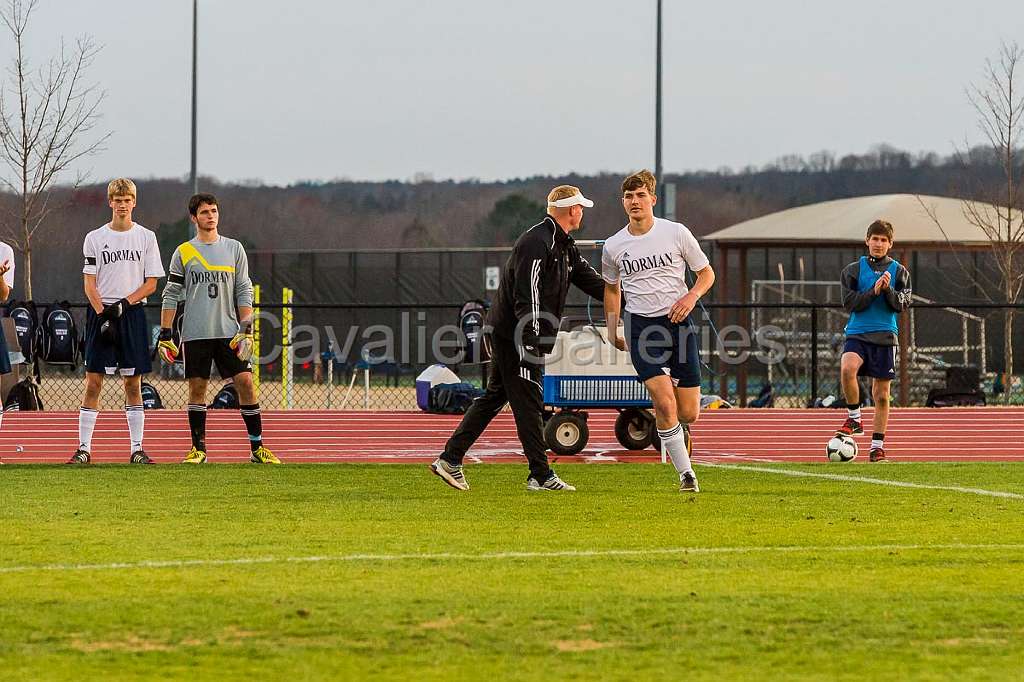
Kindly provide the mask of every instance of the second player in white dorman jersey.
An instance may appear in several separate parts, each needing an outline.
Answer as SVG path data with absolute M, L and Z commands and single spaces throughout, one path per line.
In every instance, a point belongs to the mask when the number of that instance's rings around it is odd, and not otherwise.
M 104 304 L 114 303 L 134 292 L 150 277 L 160 278 L 165 276 L 155 233 L 141 225 L 133 223 L 131 229 L 121 232 L 113 230 L 108 223 L 88 233 L 83 244 L 84 264 L 83 273 L 95 275 L 97 288 Z
M 610 284 L 620 283 L 625 296 L 625 308 L 627 312 L 648 317 L 666 316 L 676 301 L 688 292 L 685 275 L 687 265 L 694 272 L 702 270 L 710 264 L 690 230 L 680 223 L 656 217 L 653 227 L 646 233 L 638 236 L 630 233 L 626 226 L 605 241 L 602 256 L 602 277 Z

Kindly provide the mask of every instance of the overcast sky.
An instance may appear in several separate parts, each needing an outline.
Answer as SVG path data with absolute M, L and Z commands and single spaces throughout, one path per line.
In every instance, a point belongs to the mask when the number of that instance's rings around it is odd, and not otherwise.
M 226 181 L 259 180 L 280 185 L 306 179 L 410 179 L 419 172 L 445 178 L 503 179 L 542 174 L 617 172 L 653 165 L 655 0 L 461 0 L 308 0 L 293 3 L 265 0 L 200 0 L 199 172 Z M 664 166 L 671 171 L 761 165 L 785 154 L 827 150 L 861 153 L 880 141 L 913 151 L 951 152 L 954 143 L 978 139 L 974 115 L 965 99 L 964 86 L 981 78 L 986 58 L 996 56 L 1000 39 L 1024 39 L 1024 1 L 917 0 L 692 2 L 664 0 Z M 106 150 L 87 161 L 94 177 L 182 177 L 189 168 L 191 0 L 146 0 L 114 4 L 97 0 L 42 0 L 28 37 L 36 61 L 54 51 L 60 38 L 89 34 L 105 47 L 89 75 L 107 91 L 102 124 L 113 133 Z M 11 60 L 11 40 L 0 36 L 0 55 Z

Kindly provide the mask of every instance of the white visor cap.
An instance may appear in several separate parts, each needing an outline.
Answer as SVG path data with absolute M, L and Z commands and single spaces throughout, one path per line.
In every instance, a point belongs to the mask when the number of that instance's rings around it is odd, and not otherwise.
M 547 203 L 549 207 L 561 208 L 567 208 L 576 205 L 580 205 L 587 208 L 590 208 L 594 206 L 594 202 L 586 198 L 579 192 L 578 192 L 572 196 Z

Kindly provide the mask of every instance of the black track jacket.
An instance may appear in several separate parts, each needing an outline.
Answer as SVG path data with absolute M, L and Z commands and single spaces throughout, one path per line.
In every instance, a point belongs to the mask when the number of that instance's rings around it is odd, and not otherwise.
M 488 323 L 497 337 L 518 342 L 517 346 L 535 356 L 549 353 L 552 349 L 558 322 L 561 318 L 570 282 L 592 297 L 603 301 L 604 281 L 600 274 L 582 257 L 573 239 L 549 216 L 523 233 L 516 241 L 511 254 L 503 269 L 496 298 L 488 316 Z M 521 339 L 516 338 L 516 326 L 522 327 Z

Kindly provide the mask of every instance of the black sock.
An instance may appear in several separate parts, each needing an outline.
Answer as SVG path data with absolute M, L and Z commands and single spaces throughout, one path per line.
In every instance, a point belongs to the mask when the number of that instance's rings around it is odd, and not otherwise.
M 884 442 L 885 433 L 873 432 L 872 435 L 871 448 L 881 448 L 884 446 Z
M 204 452 L 206 451 L 205 441 L 207 408 L 204 404 L 189 404 L 187 409 L 192 442 L 192 446 L 197 449 Z
M 245 423 L 249 438 L 251 451 L 254 452 L 262 446 L 262 423 L 260 407 L 258 403 L 250 405 L 240 405 L 240 412 Z

